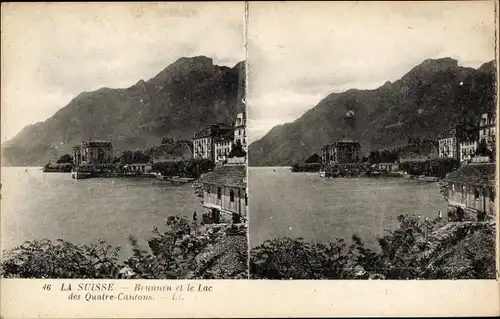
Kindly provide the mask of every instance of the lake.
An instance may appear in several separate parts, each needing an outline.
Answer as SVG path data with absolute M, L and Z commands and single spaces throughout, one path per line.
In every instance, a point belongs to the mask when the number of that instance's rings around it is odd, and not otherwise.
M 167 216 L 182 215 L 191 218 L 194 211 L 198 210 L 198 219 L 201 219 L 202 202 L 195 196 L 191 184 L 173 185 L 147 178 L 94 178 L 79 180 L 72 179 L 70 173 L 44 173 L 40 167 L 1 167 L 2 190 L 1 209 L 1 227 L 2 249 L 8 249 L 25 241 L 40 238 L 63 239 L 75 244 L 94 243 L 101 238 L 114 246 L 123 245 L 122 255 L 131 255 L 131 249 L 128 238 L 131 234 L 139 239 L 142 246 L 146 245 L 146 241 L 152 234 L 152 230 L 155 225 L 161 231 Z
M 351 242 L 351 236 L 356 233 L 372 248 L 376 248 L 376 237 L 383 235 L 386 229 L 394 229 L 398 225 L 397 216 L 404 213 L 412 213 L 433 219 L 438 216 L 438 212 L 441 208 L 445 217 L 447 204 L 440 192 L 438 184 L 400 178 L 348 178 L 322 179 L 318 173 L 292 173 L 288 167 L 249 167 L 249 232 L 251 248 L 259 245 L 268 239 L 279 237 L 301 237 L 308 241 L 325 242 L 332 241 L 336 238 L 343 238 Z

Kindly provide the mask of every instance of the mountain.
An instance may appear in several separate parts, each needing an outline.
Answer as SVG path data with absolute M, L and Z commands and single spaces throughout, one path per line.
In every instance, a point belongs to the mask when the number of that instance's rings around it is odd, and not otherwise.
M 274 127 L 266 135 L 249 146 L 249 164 L 257 166 L 291 165 L 299 161 L 304 161 L 312 154 L 320 152 L 322 146 L 340 138 L 348 138 L 360 141 L 364 153 L 376 149 L 390 148 L 407 144 L 408 138 L 437 139 L 440 134 L 459 123 L 470 126 L 476 126 L 483 111 L 495 111 L 495 92 L 496 66 L 494 61 L 486 63 L 476 70 L 457 65 L 459 61 L 449 58 L 427 60 L 412 69 L 400 79 L 393 83 L 389 82 L 374 90 L 362 90 L 352 89 L 342 93 L 331 93 L 296 121 Z
M 240 62 L 232 68 L 214 65 L 212 59 L 202 56 L 188 58 L 181 58 L 147 81 L 141 80 L 129 88 L 119 89 L 102 88 L 92 92 L 83 92 L 46 121 L 26 126 L 16 137 L 2 144 L 2 165 L 42 165 L 49 161 L 55 161 L 60 155 L 71 152 L 72 147 L 84 140 L 93 139 L 109 140 L 113 143 L 116 155 L 126 149 L 142 149 L 160 143 L 162 137 L 168 136 L 178 139 L 191 139 L 196 130 L 207 124 L 218 122 L 232 123 L 237 113 L 245 109 L 243 103 L 245 84 L 245 62 Z

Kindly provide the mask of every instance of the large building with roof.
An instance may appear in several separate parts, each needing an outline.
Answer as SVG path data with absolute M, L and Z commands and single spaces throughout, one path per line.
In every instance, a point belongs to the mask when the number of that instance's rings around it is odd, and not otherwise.
M 231 151 L 233 145 L 234 135 L 234 131 L 231 131 L 215 138 L 214 139 L 215 161 L 218 162 L 222 162 L 226 161 Z
M 76 167 L 83 165 L 104 166 L 113 164 L 114 155 L 113 154 L 113 147 L 111 142 L 102 140 L 88 140 L 90 141 L 85 141 L 73 147 L 73 162 Z
M 446 158 L 450 158 L 460 160 L 460 143 L 467 139 L 467 133 L 461 125 L 457 125 L 457 126 L 442 133 L 438 141 L 439 149 L 439 158 L 445 159 Z
M 495 150 L 496 142 L 496 127 L 495 129 L 496 123 L 496 117 L 494 112 L 490 112 L 482 114 L 482 115 L 478 129 L 479 129 L 479 143 L 483 140 L 487 143 L 486 144 L 490 150 Z
M 216 160 L 215 145 L 215 141 L 217 137 L 224 135 L 232 131 L 233 129 L 232 127 L 223 123 L 218 123 L 216 124 L 212 124 L 196 132 L 193 139 L 193 157 L 196 159 L 209 159 L 215 162 Z
M 238 113 L 234 124 L 234 143 L 236 144 L 241 143 L 242 147 L 245 152 L 247 151 L 247 145 L 246 124 L 246 113 L 244 112 L 242 113 Z
M 360 152 L 361 148 L 360 143 L 349 139 L 343 139 L 324 146 L 322 149 L 322 153 L 323 165 L 327 166 L 335 164 L 348 163 L 353 163 L 359 161 L 360 157 Z
M 237 215 L 244 220 L 246 219 L 248 202 L 247 191 L 246 165 L 225 165 L 203 175 L 197 182 L 203 184 L 203 205 L 210 215 L 212 220 L 216 223 L 224 220 L 230 219 L 233 215 Z
M 448 185 L 448 193 L 446 197 L 448 202 L 449 206 L 476 213 L 486 213 L 490 215 L 495 215 L 495 175 L 496 167 L 495 163 L 471 163 L 462 167 L 459 170 L 449 173 L 444 180 Z

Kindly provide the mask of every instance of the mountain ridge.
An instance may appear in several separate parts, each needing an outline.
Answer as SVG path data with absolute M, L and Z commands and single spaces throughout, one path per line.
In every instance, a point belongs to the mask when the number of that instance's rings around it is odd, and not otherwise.
M 212 59 L 204 56 L 179 58 L 148 80 L 141 79 L 134 85 L 124 88 L 113 88 L 103 87 L 91 92 L 82 92 L 76 96 L 66 105 L 44 121 L 28 125 L 10 140 L 2 143 L 2 165 L 43 165 L 49 161 L 55 161 L 60 155 L 71 152 L 72 146 L 84 140 L 93 139 L 107 139 L 113 142 L 116 156 L 125 149 L 144 149 L 160 142 L 163 136 L 172 136 L 178 139 L 190 139 L 196 130 L 205 125 L 214 122 L 232 123 L 236 113 L 244 109 L 243 101 L 245 86 L 245 62 L 238 62 L 234 67 L 219 66 L 214 64 Z
M 484 63 L 477 69 L 460 66 L 457 60 L 450 58 L 428 59 L 411 69 L 399 79 L 393 82 L 388 81 L 378 88 L 369 90 L 350 89 L 339 93 L 331 93 L 326 96 L 315 106 L 308 110 L 300 117 L 292 122 L 273 127 L 265 136 L 249 145 L 249 164 L 255 166 L 292 165 L 319 151 L 323 145 L 340 138 L 347 137 L 361 142 L 364 154 L 372 149 L 387 148 L 405 145 L 409 137 L 431 138 L 435 139 L 444 131 L 459 122 L 468 125 L 474 125 L 479 119 L 481 113 L 495 108 L 495 79 L 496 65 L 494 60 Z

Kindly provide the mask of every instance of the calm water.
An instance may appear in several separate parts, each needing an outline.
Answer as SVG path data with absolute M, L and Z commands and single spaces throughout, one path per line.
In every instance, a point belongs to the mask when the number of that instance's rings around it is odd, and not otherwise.
M 339 237 L 350 241 L 352 234 L 358 234 L 371 247 L 376 247 L 376 237 L 383 235 L 386 229 L 394 229 L 397 225 L 397 216 L 405 212 L 418 214 L 423 217 L 436 218 L 440 208 L 445 212 L 447 205 L 439 191 L 438 183 L 429 183 L 398 178 L 342 178 L 325 180 L 319 177 L 319 173 L 293 173 L 287 168 L 249 167 L 249 179 L 250 243 L 252 247 L 259 245 L 265 240 L 283 236 L 292 237 L 302 237 L 309 241 L 327 242 Z
M 152 179 L 136 178 L 98 178 L 79 180 L 72 180 L 70 173 L 43 173 L 41 168 L 35 167 L 22 168 L 18 167 L 2 167 L 1 173 L 2 187 L 1 214 L 2 248 L 6 249 L 35 238 L 64 239 L 76 244 L 96 242 L 100 238 L 113 245 L 124 245 L 123 256 L 132 252 L 128 240 L 129 235 L 135 235 L 143 245 L 150 236 L 154 225 L 161 230 L 167 217 L 174 215 L 184 215 L 190 219 L 195 209 L 201 215 L 201 201 L 195 196 L 190 183 L 179 186 L 169 185 Z

